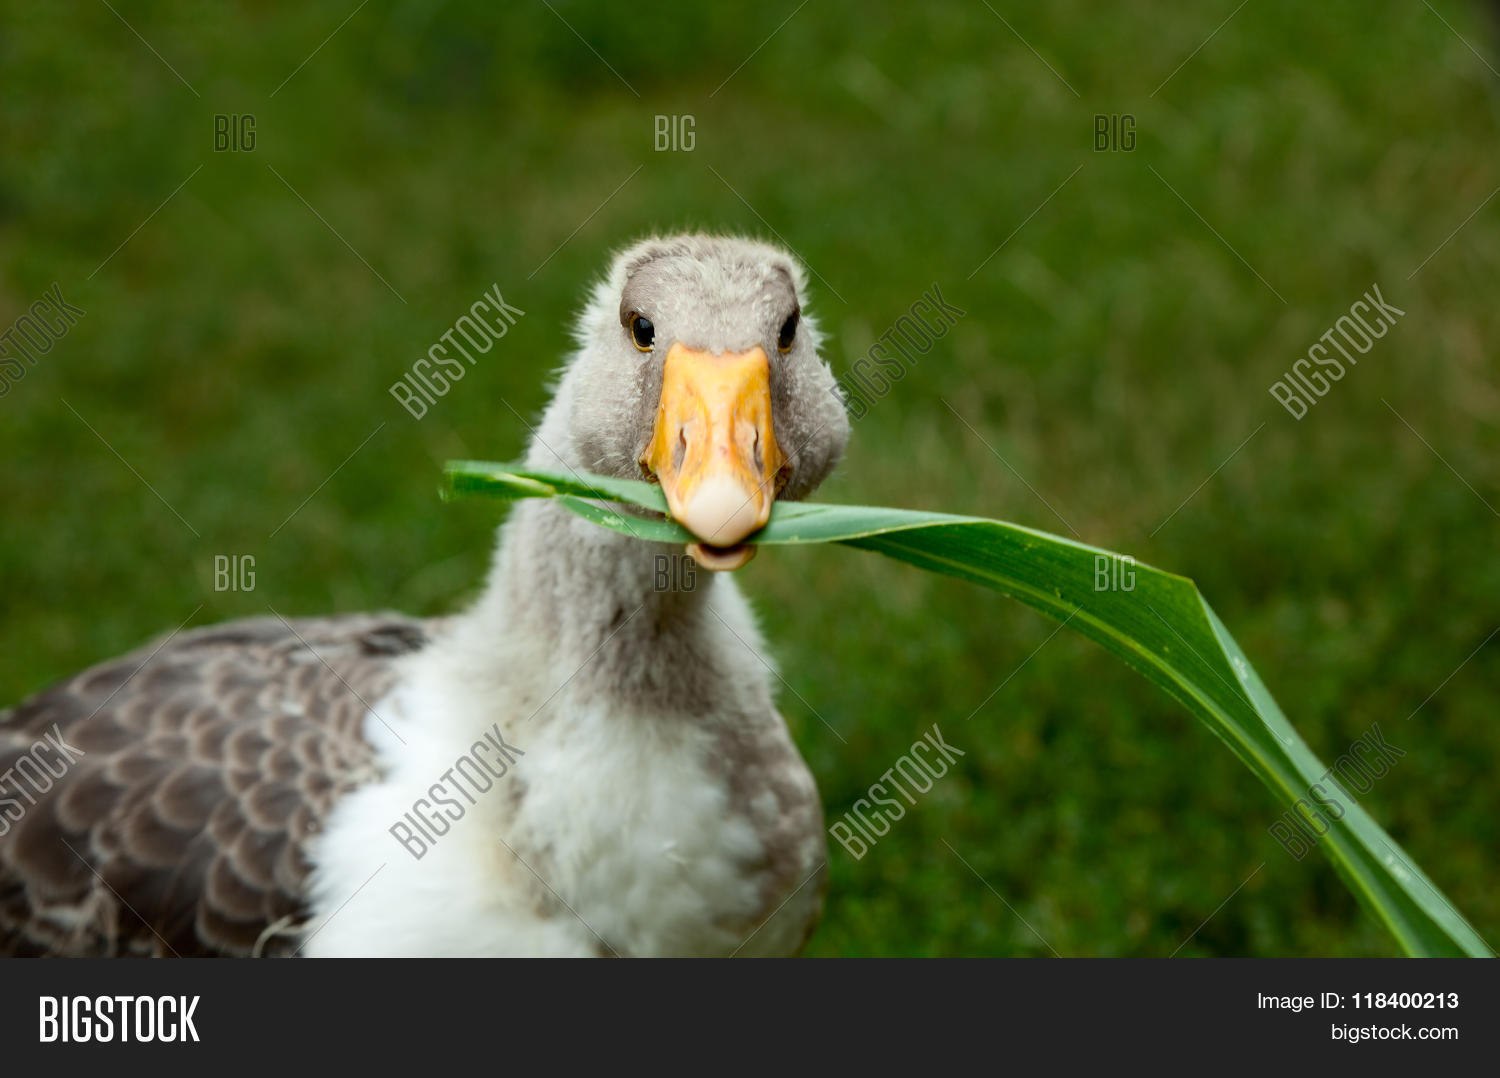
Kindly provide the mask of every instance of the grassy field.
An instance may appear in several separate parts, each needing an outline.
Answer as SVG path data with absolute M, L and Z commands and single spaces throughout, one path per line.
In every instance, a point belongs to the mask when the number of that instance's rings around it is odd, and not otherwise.
M 1238 2 L 885 5 L 789 0 L 734 16 L 708 5 L 369 3 L 342 0 L 271 13 L 261 5 L 79 4 L 65 13 L 5 2 L 0 47 L 0 327 L 8 327 L 53 285 L 87 314 L 0 399 L 2 705 L 186 621 L 390 608 L 435 615 L 472 596 L 485 570 L 496 506 L 435 499 L 443 459 L 515 457 L 541 404 L 581 293 L 614 247 L 648 231 L 699 227 L 785 238 L 816 272 L 811 301 L 842 373 L 932 284 L 968 314 L 856 427 L 850 456 L 819 498 L 999 516 L 1123 551 L 1196 579 L 1317 753 L 1330 761 L 1375 723 L 1406 756 L 1362 800 L 1493 944 L 1500 941 L 1500 641 L 1500 368 L 1500 209 L 1494 28 L 1477 3 Z M 1182 710 L 1097 647 L 998 597 L 845 549 L 768 551 L 743 573 L 791 687 L 780 700 L 835 817 L 935 723 L 966 757 L 861 861 L 838 851 L 815 955 L 1376 955 L 1393 949 L 1317 853 L 1295 862 L 1266 832 L 1279 813 L 1261 786 Z M 494 283 L 525 317 L 420 423 L 399 408 L 386 389 Z M 1299 422 L 1267 390 L 1372 284 L 1406 314 Z M 253 555 L 254 592 L 215 591 L 217 555 Z M 215 151 L 218 114 L 254 115 L 254 150 Z M 1095 116 L 1133 116 L 1135 148 L 1095 151 Z M 655 116 L 693 116 L 693 150 L 655 150 Z

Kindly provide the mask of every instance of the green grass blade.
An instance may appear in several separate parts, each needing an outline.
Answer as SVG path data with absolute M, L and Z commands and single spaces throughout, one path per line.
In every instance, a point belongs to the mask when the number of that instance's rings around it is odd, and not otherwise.
M 916 566 L 995 589 L 1053 617 L 1100 644 L 1146 676 L 1198 717 L 1271 791 L 1281 805 L 1296 812 L 1315 785 L 1344 810 L 1318 841 L 1352 892 L 1386 926 L 1407 954 L 1491 956 L 1491 949 L 1431 881 L 1337 781 L 1297 735 L 1243 653 L 1191 580 L 1143 564 L 1128 564 L 1135 577 L 1131 590 L 1095 587 L 1101 567 L 1113 583 L 1120 555 L 1033 529 L 980 518 L 870 507 L 777 503 L 769 523 L 752 541 L 764 545 L 834 542 L 876 552 Z M 548 473 L 483 462 L 449 462 L 444 496 L 479 494 L 503 498 L 556 497 L 571 510 L 599 525 L 645 539 L 678 543 L 692 536 L 667 518 L 660 488 L 640 481 Z M 609 501 L 648 510 L 646 515 L 619 512 Z

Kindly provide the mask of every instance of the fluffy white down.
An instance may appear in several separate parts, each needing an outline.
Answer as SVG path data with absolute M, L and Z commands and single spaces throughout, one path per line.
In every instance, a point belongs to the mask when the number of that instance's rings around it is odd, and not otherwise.
M 605 956 L 628 940 L 633 955 L 795 954 L 818 903 L 815 886 L 805 886 L 757 930 L 725 925 L 725 911 L 738 912 L 754 927 L 763 896 L 739 867 L 759 856 L 757 833 L 746 818 L 729 813 L 725 783 L 702 766 L 713 751 L 704 724 L 612 713 L 581 684 L 567 660 L 527 637 L 505 634 L 497 655 L 492 608 L 481 607 L 451 622 L 433 646 L 408 659 L 401 686 L 373 706 L 367 732 L 387 775 L 342 799 L 313 848 L 313 910 L 305 956 Z M 418 861 L 388 830 L 496 722 L 524 756 Z M 758 682 L 769 675 L 734 633 L 763 652 L 752 614 L 731 580 L 720 579 L 711 600 L 724 623 L 724 651 L 743 656 L 745 679 Z M 505 782 L 525 783 L 519 803 L 506 796 Z M 813 843 L 806 856 L 814 867 L 824 851 Z M 504 672 L 504 677 L 476 678 L 476 671 Z

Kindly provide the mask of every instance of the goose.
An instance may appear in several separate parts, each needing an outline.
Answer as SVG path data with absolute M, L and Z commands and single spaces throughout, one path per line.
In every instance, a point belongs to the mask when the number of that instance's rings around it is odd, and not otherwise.
M 849 435 L 848 417 L 805 310 L 806 270 L 788 251 L 753 239 L 686 233 L 645 239 L 620 252 L 587 299 L 553 397 L 533 429 L 525 460 L 532 469 L 650 479 L 661 484 L 672 516 L 697 538 L 687 549 L 604 531 L 545 499 L 515 505 L 500 528 L 485 587 L 467 610 L 431 621 L 387 613 L 301 619 L 255 618 L 186 631 L 85 671 L 0 714 L 0 953 L 39 955 L 408 956 L 780 956 L 800 951 L 822 911 L 828 857 L 819 792 L 774 703 L 773 670 L 752 610 L 731 574 L 754 552 L 744 541 L 767 521 L 774 500 L 805 498 L 836 466 Z M 663 558 L 706 570 L 661 587 Z

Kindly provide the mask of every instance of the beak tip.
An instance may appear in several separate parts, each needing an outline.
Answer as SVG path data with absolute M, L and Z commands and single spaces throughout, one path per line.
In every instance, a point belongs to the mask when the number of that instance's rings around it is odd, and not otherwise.
M 730 547 L 742 541 L 762 525 L 762 505 L 766 501 L 758 490 L 745 490 L 743 485 L 726 476 L 710 476 L 699 486 L 677 516 L 680 522 L 704 543 L 719 547 Z

